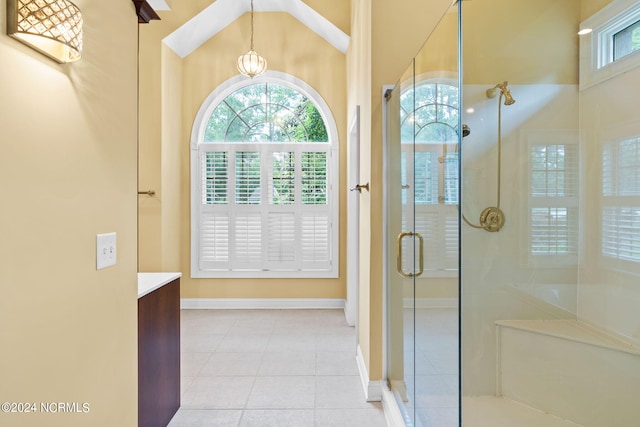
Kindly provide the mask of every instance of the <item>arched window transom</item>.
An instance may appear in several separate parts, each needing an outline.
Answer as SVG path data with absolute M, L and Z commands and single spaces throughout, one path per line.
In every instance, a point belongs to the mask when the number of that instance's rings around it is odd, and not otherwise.
M 328 134 L 324 120 L 315 104 L 302 93 L 292 88 L 274 83 L 260 83 L 240 88 L 227 97 L 215 108 L 208 121 L 204 138 L 205 142 L 328 142 Z

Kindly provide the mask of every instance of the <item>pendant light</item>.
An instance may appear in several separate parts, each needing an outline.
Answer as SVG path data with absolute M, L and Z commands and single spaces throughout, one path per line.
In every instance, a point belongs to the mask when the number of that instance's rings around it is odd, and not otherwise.
M 251 78 L 258 76 L 265 72 L 267 68 L 267 60 L 254 51 L 253 35 L 254 31 L 254 15 L 253 0 L 251 0 L 251 33 L 250 50 L 246 53 L 240 56 L 237 61 L 237 68 L 240 73 Z

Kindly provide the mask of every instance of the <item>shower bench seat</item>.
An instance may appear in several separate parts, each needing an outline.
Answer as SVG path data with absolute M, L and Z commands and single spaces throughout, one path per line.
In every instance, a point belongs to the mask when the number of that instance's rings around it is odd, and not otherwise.
M 637 397 L 640 393 L 640 350 L 619 338 L 605 333 L 577 320 L 504 320 L 496 322 L 498 351 L 497 370 L 498 374 L 496 395 L 536 408 L 587 427 L 628 427 L 636 424 L 640 417 L 640 407 L 637 403 Z

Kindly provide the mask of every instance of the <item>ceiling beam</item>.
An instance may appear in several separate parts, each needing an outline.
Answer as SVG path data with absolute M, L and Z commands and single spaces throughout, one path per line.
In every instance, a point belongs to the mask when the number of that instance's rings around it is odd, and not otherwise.
M 163 42 L 182 58 L 186 57 L 211 38 L 245 13 L 250 12 L 250 2 L 235 0 L 217 0 L 163 39 Z M 254 10 L 258 12 L 287 12 L 340 51 L 345 54 L 351 38 L 323 16 L 307 5 L 301 0 L 262 0 L 256 3 Z

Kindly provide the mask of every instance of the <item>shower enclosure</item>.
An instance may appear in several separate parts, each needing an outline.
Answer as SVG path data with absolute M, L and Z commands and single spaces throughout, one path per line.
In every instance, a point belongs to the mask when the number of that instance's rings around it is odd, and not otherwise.
M 640 120 L 636 114 L 640 93 L 640 1 L 551 0 L 481 0 L 457 2 L 443 16 L 403 75 L 385 93 L 386 319 L 386 378 L 397 416 L 406 426 L 523 427 L 627 427 L 640 424 L 640 317 Z M 610 43 L 610 66 L 595 58 Z M 577 35 L 586 26 L 594 33 Z

